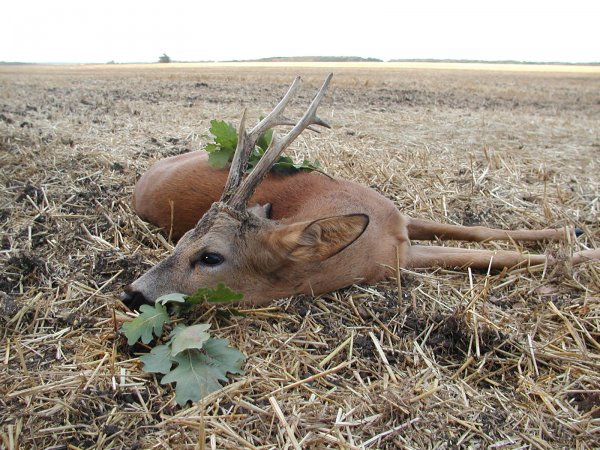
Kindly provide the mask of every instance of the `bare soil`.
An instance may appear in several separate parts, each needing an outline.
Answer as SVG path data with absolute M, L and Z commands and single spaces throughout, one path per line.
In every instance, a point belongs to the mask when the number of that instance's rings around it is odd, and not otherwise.
M 200 308 L 192 320 L 211 322 L 215 335 L 227 338 L 248 356 L 244 375 L 200 403 L 180 408 L 174 403 L 174 391 L 143 371 L 134 356 L 146 348 L 129 348 L 118 329 L 128 311 L 118 298 L 120 288 L 165 256 L 171 247 L 166 237 L 134 215 L 129 200 L 136 180 L 156 159 L 202 148 L 211 118 L 237 121 L 245 107 L 253 119 L 271 110 L 297 73 L 306 80 L 291 112 L 301 111 L 327 73 L 327 68 L 138 67 L 0 66 L 0 440 L 2 448 L 439 448 L 598 448 L 600 441 L 600 264 L 594 262 L 571 268 L 567 263 L 487 274 L 442 270 L 400 271 L 400 280 L 373 286 L 355 286 L 316 298 L 303 296 L 277 301 L 271 307 L 245 310 L 245 317 L 226 316 L 213 308 Z M 488 243 L 487 248 L 517 248 L 564 257 L 571 252 L 600 245 L 600 74 L 587 73 L 522 72 L 353 68 L 338 68 L 321 113 L 334 127 L 330 132 L 302 135 L 290 154 L 319 159 L 327 173 L 367 184 L 389 198 L 406 214 L 451 223 L 512 228 L 581 227 L 584 235 L 565 243 Z

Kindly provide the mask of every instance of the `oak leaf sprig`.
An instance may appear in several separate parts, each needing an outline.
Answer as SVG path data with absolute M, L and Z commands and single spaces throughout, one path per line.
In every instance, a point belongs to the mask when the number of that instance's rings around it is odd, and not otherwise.
M 238 140 L 237 131 L 232 124 L 225 121 L 217 120 L 211 120 L 211 126 L 209 130 L 212 141 L 206 144 L 205 149 L 209 155 L 208 161 L 211 166 L 215 168 L 226 168 L 231 162 L 234 155 Z M 299 163 L 295 163 L 290 157 L 284 156 L 280 156 L 273 166 L 272 171 L 283 174 L 289 174 L 301 171 L 309 171 L 320 170 L 320 163 L 316 160 L 312 161 L 305 159 Z M 250 172 L 262 157 L 269 146 L 273 138 L 273 130 L 268 130 L 259 137 L 248 161 L 247 171 Z
M 228 381 L 227 374 L 243 374 L 244 354 L 229 345 L 229 340 L 213 338 L 209 332 L 210 324 L 197 324 L 190 326 L 178 323 L 173 329 L 168 337 L 168 341 L 152 348 L 150 352 L 138 358 L 143 364 L 142 370 L 149 373 L 162 374 L 161 384 L 175 383 L 176 401 L 179 405 L 184 405 L 189 401 L 197 401 L 222 387 L 222 382 Z M 140 340 L 145 344 L 149 344 L 154 338 L 162 337 L 164 326 L 173 322 L 167 311 L 166 304 L 171 303 L 190 305 L 202 302 L 215 303 L 225 303 L 242 300 L 243 295 L 232 291 L 222 283 L 213 288 L 202 288 L 190 295 L 175 293 L 159 297 L 154 305 L 142 305 L 139 316 L 121 326 L 121 330 L 127 338 L 129 346 Z

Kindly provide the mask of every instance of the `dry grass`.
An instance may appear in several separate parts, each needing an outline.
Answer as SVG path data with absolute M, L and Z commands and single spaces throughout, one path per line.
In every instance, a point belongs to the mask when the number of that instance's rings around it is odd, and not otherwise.
M 43 69 L 0 68 L 0 225 L 1 229 L 0 322 L 0 445 L 5 448 L 425 448 L 597 448 L 600 441 L 600 265 L 540 267 L 493 274 L 446 271 L 402 271 L 399 283 L 352 287 L 317 298 L 298 297 L 277 302 L 273 307 L 249 310 L 245 318 L 226 318 L 213 309 L 197 311 L 199 318 L 248 355 L 246 374 L 201 403 L 181 409 L 175 405 L 173 391 L 141 371 L 133 356 L 143 348 L 130 349 L 115 328 L 126 310 L 117 297 L 120 288 L 165 255 L 169 247 L 164 237 L 134 215 L 128 203 L 136 178 L 157 158 L 199 148 L 211 117 L 236 120 L 243 106 L 249 106 L 255 117 L 271 108 L 297 71 L 305 76 L 304 104 L 325 73 L 320 69 L 281 68 L 123 69 L 72 71 L 68 68 Z M 565 244 L 533 244 L 527 250 L 564 255 L 574 250 L 600 245 L 599 203 L 600 187 L 600 76 L 588 74 L 521 74 L 455 71 L 340 69 L 322 110 L 335 127 L 331 133 L 302 137 L 293 151 L 321 159 L 328 173 L 368 184 L 390 198 L 407 214 L 453 223 L 530 228 L 580 225 L 586 235 Z M 510 244 L 488 244 L 493 248 L 515 246 Z

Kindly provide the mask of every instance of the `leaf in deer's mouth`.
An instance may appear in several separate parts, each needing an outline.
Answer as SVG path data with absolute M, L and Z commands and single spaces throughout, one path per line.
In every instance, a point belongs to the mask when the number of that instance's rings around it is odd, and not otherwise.
M 160 297 L 156 299 L 156 303 L 161 303 L 159 304 L 165 305 L 168 303 L 185 303 L 186 294 L 176 293 L 170 293 L 172 294 L 167 294 Z
M 155 302 L 165 306 L 168 303 L 184 303 L 187 305 L 195 305 L 203 302 L 214 303 L 227 303 L 242 300 L 243 298 L 243 294 L 232 290 L 222 283 L 218 283 L 216 287 L 212 288 L 200 288 L 194 293 L 190 295 L 187 295 L 179 293 L 173 293 L 162 296 L 157 299 Z
M 243 294 L 235 292 L 230 289 L 222 283 L 220 283 L 214 288 L 200 288 L 193 294 L 186 297 L 185 301 L 189 304 L 197 304 L 205 301 L 209 303 L 227 303 L 242 300 L 243 298 Z

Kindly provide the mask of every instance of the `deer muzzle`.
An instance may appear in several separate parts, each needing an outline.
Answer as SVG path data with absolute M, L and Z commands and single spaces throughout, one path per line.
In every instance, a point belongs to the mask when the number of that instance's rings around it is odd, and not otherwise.
M 141 292 L 138 292 L 133 289 L 131 284 L 124 287 L 120 295 L 121 300 L 129 309 L 137 311 L 144 304 L 151 303 L 144 296 Z

